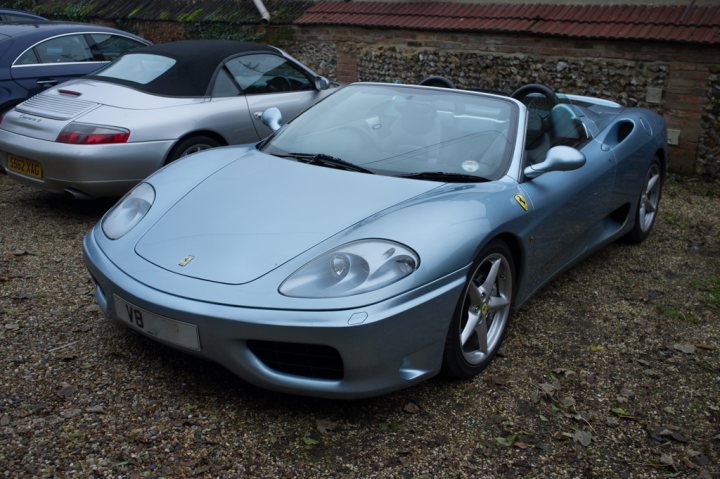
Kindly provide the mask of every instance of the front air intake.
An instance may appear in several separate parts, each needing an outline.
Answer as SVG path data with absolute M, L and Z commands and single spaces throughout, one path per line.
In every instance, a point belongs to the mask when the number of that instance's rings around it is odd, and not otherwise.
M 338 380 L 343 378 L 344 372 L 342 358 L 337 350 L 328 346 L 312 344 L 279 342 L 255 340 L 249 340 L 247 344 L 251 352 L 268 367 L 279 372 L 316 379 Z

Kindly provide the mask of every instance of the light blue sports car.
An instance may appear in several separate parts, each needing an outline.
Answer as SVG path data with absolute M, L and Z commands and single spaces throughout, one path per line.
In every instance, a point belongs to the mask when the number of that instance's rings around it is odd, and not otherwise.
M 96 285 L 96 299 L 106 316 L 164 344 L 216 361 L 253 384 L 278 391 L 323 397 L 356 398 L 386 393 L 443 373 L 456 378 L 470 378 L 488 366 L 503 340 L 511 313 L 554 276 L 598 248 L 620 238 L 636 244 L 647 237 L 656 218 L 667 161 L 666 130 L 662 118 L 648 110 L 625 108 L 611 101 L 555 93 L 541 85 L 526 85 L 510 96 L 428 86 L 358 83 L 342 88 L 284 126 L 277 109 L 265 110 L 262 121 L 276 131 L 258 144 L 213 149 L 170 164 L 143 181 L 110 210 L 84 239 L 85 260 Z

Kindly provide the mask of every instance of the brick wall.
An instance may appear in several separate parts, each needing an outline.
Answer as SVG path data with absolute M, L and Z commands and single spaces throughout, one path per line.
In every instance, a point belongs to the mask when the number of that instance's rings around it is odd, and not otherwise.
M 280 44 L 291 52 L 304 51 L 299 57 L 311 66 L 334 62 L 335 79 L 345 82 L 358 81 L 400 81 L 414 83 L 429 75 L 445 75 L 461 87 L 496 89 L 509 92 L 525 83 L 540 82 L 568 93 L 588 94 L 608 98 L 629 106 L 649 107 L 663 115 L 669 128 L 680 130 L 679 145 L 670 147 L 670 170 L 677 173 L 700 174 L 714 178 L 720 177 L 720 153 L 718 149 L 718 69 L 720 65 L 720 47 L 703 45 L 666 42 L 612 41 L 514 35 L 392 30 L 352 27 L 295 27 L 293 41 Z M 649 87 L 662 89 L 660 102 L 648 102 Z M 326 58 L 334 49 L 334 59 Z M 309 49 L 307 45 L 323 45 Z

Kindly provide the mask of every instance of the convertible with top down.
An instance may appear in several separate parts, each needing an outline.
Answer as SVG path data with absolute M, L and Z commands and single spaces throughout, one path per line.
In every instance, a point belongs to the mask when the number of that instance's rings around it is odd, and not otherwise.
M 527 85 L 508 96 L 429 86 L 361 83 L 346 86 L 285 125 L 277 108 L 266 109 L 262 120 L 276 131 L 260 143 L 209 150 L 178 161 L 145 179 L 112 208 L 83 240 L 86 263 L 95 282 L 97 301 L 106 316 L 160 343 L 215 361 L 255 385 L 283 392 L 325 397 L 356 398 L 381 394 L 423 381 L 441 372 L 456 378 L 470 378 L 488 366 L 501 345 L 511 314 L 552 278 L 595 250 L 618 239 L 637 244 L 649 235 L 657 214 L 667 162 L 666 132 L 662 118 L 649 110 L 622 107 L 613 101 L 556 93 L 541 85 Z

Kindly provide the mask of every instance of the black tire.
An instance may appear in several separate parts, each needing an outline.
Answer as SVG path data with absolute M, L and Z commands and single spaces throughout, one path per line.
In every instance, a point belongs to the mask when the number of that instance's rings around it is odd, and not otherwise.
M 499 240 L 494 240 L 481 250 L 473 264 L 450 325 L 446 339 L 442 369 L 443 374 L 452 378 L 465 379 L 475 376 L 488 366 L 497 352 L 505 335 L 509 321 L 514 297 L 515 275 L 514 261 L 510 250 L 506 244 Z M 497 260 L 499 264 L 492 285 L 487 279 Z M 478 331 L 485 324 L 485 344 L 483 345 L 481 335 Z M 477 327 L 467 326 L 473 319 L 477 323 Z M 463 342 L 463 330 L 468 329 L 466 338 Z M 480 296 L 485 299 L 479 301 Z
M 634 223 L 633 228 L 623 239 L 626 243 L 635 244 L 643 242 L 649 235 L 656 220 L 662 193 L 662 186 L 664 179 L 663 170 L 659 160 L 656 157 L 650 165 L 645 176 L 636 209 L 634 213 Z
M 168 155 L 166 163 L 169 163 L 187 155 L 200 151 L 220 146 L 218 141 L 211 137 L 203 135 L 199 135 L 186 138 L 177 143 L 172 149 Z

